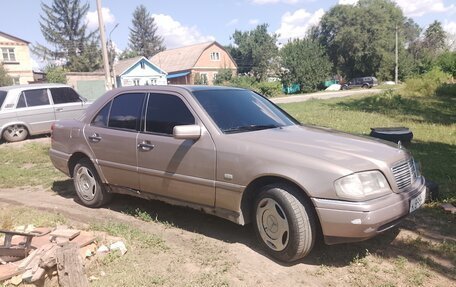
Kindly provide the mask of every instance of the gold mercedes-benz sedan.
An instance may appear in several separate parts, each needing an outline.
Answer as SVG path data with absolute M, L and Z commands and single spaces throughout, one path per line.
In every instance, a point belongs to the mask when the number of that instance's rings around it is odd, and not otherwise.
M 90 207 L 97 207 L 107 203 L 115 192 L 192 207 L 227 219 L 242 225 L 252 223 L 262 246 L 274 257 L 282 261 L 293 261 L 308 255 L 320 231 L 327 244 L 365 240 L 393 227 L 403 218 L 424 204 L 426 194 L 425 181 L 411 155 L 401 147 L 375 139 L 351 135 L 333 130 L 301 124 L 263 96 L 248 90 L 226 87 L 194 86 L 146 86 L 122 88 L 108 92 L 90 106 L 80 120 L 64 120 L 56 122 L 53 127 L 50 156 L 55 167 L 74 179 L 76 192 L 83 204 Z

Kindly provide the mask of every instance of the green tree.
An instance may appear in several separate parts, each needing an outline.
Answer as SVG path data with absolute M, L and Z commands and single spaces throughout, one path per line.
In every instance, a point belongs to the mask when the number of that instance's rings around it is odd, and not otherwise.
M 157 34 L 157 26 L 154 19 L 147 10 L 144 5 L 139 5 L 133 13 L 132 28 L 130 28 L 129 43 L 129 48 L 134 52 L 147 58 L 151 57 L 161 51 L 165 50 L 163 43 L 163 38 Z
M 399 30 L 399 44 L 400 56 L 405 56 L 405 43 L 412 41 L 417 37 L 417 25 L 410 19 L 403 16 L 402 10 L 389 0 L 360 0 L 355 6 L 347 5 L 337 5 L 332 8 L 323 16 L 317 29 L 314 30 L 313 35 L 325 48 L 328 55 L 335 68 L 335 72 L 340 73 L 345 76 L 350 77 L 369 75 L 376 75 L 383 79 L 392 79 L 394 74 L 395 59 L 394 55 L 395 47 L 395 28 Z
M 6 70 L 1 62 L 0 63 L 0 87 L 3 86 L 8 86 L 13 84 L 13 81 L 11 77 L 7 74 L 7 70 Z
M 44 45 L 38 43 L 31 49 L 35 54 L 46 60 L 63 60 L 67 68 L 71 71 L 90 71 L 100 67 L 100 57 L 93 54 L 101 54 L 100 50 L 95 43 L 98 31 L 89 32 L 85 20 L 89 7 L 89 3 L 81 4 L 81 0 L 53 0 L 51 5 L 42 2 L 41 6 L 43 14 L 40 17 L 40 28 L 44 38 L 53 48 L 49 48 Z
M 140 55 L 135 51 L 131 51 L 133 50 L 127 48 L 121 52 L 119 56 L 119 60 L 123 60 L 136 57 Z
M 446 37 L 447 39 L 446 33 L 443 28 L 441 22 L 437 21 L 433 21 L 435 22 L 431 23 L 424 33 L 424 47 L 429 50 L 430 53 L 434 56 L 436 56 L 444 51 L 446 47 Z
M 268 24 L 259 25 L 253 30 L 244 32 L 236 30 L 235 31 L 231 38 L 234 40 L 234 45 L 227 47 L 229 52 L 236 62 L 238 66 L 238 72 L 243 73 L 252 74 L 256 79 L 258 81 L 264 80 L 273 67 L 272 63 L 278 54 L 278 49 L 276 44 L 278 36 L 277 34 L 268 34 Z
M 214 84 L 218 84 L 216 85 L 222 84 L 226 82 L 229 82 L 233 77 L 233 72 L 232 70 L 227 68 L 223 68 L 218 70 L 217 75 L 215 79 Z
M 287 85 L 294 83 L 299 83 L 302 90 L 315 90 L 331 73 L 332 65 L 323 47 L 317 42 L 308 37 L 303 39 L 297 39 L 290 41 L 281 49 L 280 54 L 282 62 L 282 66 L 286 72 L 282 78 L 282 82 Z
M 46 78 L 46 79 L 48 83 L 60 83 L 65 84 L 68 82 L 67 81 L 64 68 L 60 66 L 53 65 L 49 65 L 45 68 Z
M 456 78 L 456 51 L 447 51 L 443 53 L 437 58 L 436 64 L 442 71 L 451 75 L 452 75 L 453 79 Z

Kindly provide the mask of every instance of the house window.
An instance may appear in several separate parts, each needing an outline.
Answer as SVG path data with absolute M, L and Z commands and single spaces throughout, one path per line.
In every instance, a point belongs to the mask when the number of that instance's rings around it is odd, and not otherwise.
M 220 53 L 218 52 L 212 52 L 210 55 L 211 60 L 214 61 L 219 61 L 220 59 Z
M 145 69 L 145 64 L 142 60 L 142 62 L 140 62 L 141 69 Z
M 2 52 L 3 60 L 5 62 L 16 62 L 15 51 L 14 53 L 14 48 L 1 48 Z
M 14 77 L 12 77 L 13 83 L 13 85 L 20 85 L 20 77 L 18 76 Z

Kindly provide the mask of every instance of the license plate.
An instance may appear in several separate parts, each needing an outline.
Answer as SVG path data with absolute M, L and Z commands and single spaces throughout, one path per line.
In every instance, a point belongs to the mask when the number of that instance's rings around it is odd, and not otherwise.
M 426 197 L 426 191 L 424 190 L 423 192 L 416 197 L 411 200 L 410 203 L 410 207 L 409 211 L 410 213 L 414 211 L 424 204 Z

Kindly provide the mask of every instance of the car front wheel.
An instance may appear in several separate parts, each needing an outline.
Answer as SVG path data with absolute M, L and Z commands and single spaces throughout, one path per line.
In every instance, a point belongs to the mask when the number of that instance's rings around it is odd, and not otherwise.
M 112 194 L 107 192 L 105 188 L 102 184 L 95 168 L 90 160 L 86 159 L 81 159 L 76 165 L 73 172 L 73 180 L 75 189 L 77 194 L 79 198 L 85 206 L 92 207 L 98 207 L 102 205 L 107 203 L 111 198 Z
M 314 244 L 316 233 L 314 212 L 312 208 L 299 191 L 290 186 L 284 185 L 269 185 L 262 189 L 255 201 L 254 208 L 254 219 L 255 231 L 260 242 L 270 255 L 277 259 L 285 262 L 289 262 L 297 260 L 307 255 L 311 250 Z

